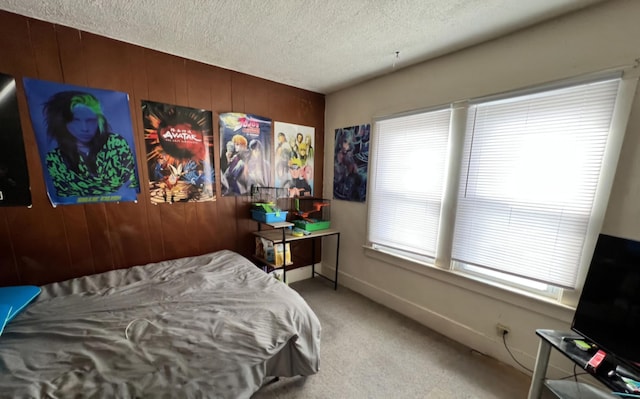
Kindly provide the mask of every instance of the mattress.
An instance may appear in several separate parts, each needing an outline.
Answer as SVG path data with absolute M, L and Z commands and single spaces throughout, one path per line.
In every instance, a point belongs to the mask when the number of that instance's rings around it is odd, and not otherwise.
M 271 376 L 312 375 L 318 371 L 321 327 L 317 317 L 304 300 L 292 289 L 263 272 L 242 256 L 227 250 L 213 253 L 107 272 L 43 286 L 40 296 L 8 325 L 0 339 L 0 397 L 47 397 L 51 398 L 86 397 L 249 398 Z

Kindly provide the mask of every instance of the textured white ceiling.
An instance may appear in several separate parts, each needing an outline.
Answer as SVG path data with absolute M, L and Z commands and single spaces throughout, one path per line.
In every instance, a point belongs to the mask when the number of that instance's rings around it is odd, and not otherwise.
M 326 94 L 379 75 L 512 32 L 533 24 L 577 10 L 604 0 L 103 0 L 0 0 L 0 9 L 82 30 L 297 87 Z

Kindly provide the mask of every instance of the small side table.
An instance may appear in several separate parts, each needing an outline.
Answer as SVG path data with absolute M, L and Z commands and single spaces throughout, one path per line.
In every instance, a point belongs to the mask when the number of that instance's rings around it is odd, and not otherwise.
M 325 229 L 312 232 L 308 235 L 298 236 L 293 236 L 286 226 L 282 228 L 277 224 L 267 224 L 275 228 L 270 230 L 260 230 L 252 233 L 256 236 L 263 238 L 276 244 L 282 243 L 284 252 L 286 249 L 286 243 L 312 239 L 312 272 L 311 277 L 319 276 L 328 280 L 334 283 L 334 290 L 337 290 L 338 280 L 339 259 L 340 237 L 340 231 L 333 229 Z M 333 279 L 315 271 L 315 239 L 329 236 L 335 236 L 337 240 L 336 251 L 335 273 Z M 286 268 L 283 264 L 283 278 L 286 283 Z M 293 224 L 286 222 L 280 222 L 282 223 Z
M 544 385 L 558 398 L 565 399 L 617 399 L 621 398 L 587 384 L 570 380 L 546 380 L 546 375 L 551 349 L 557 350 L 581 368 L 583 370 L 593 355 L 579 349 L 573 344 L 573 339 L 588 341 L 577 333 L 564 331 L 539 329 L 535 333 L 540 338 L 536 361 L 529 390 L 528 399 L 540 399 Z M 589 373 L 612 391 L 624 392 L 624 384 L 612 377 L 608 377 L 597 374 Z

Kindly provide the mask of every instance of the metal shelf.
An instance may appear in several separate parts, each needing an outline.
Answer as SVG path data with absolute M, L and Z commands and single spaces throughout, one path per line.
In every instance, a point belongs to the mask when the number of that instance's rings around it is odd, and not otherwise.
M 546 380 L 545 385 L 551 392 L 559 398 L 568 399 L 614 399 L 619 397 L 613 395 L 598 389 L 588 384 L 574 381 L 556 380 Z
M 588 370 L 586 366 L 593 355 L 593 352 L 582 350 L 575 345 L 574 340 L 587 340 L 572 331 L 567 331 L 543 329 L 537 329 L 536 334 L 540 339 L 536 361 L 532 376 L 528 399 L 541 399 L 544 385 L 556 398 L 567 399 L 608 399 L 617 398 L 621 396 L 615 396 L 610 392 L 618 392 L 623 395 L 627 395 L 626 385 L 620 378 L 604 372 L 598 373 Z M 591 377 L 608 388 L 608 392 L 585 383 L 568 380 L 559 380 L 547 379 L 546 375 L 551 349 L 555 349 L 582 369 L 586 370 Z
M 284 231 L 284 241 L 289 242 L 303 240 L 339 234 L 338 230 L 332 229 L 325 229 L 312 232 L 310 234 L 301 236 L 294 236 L 291 231 Z M 270 241 L 274 243 L 282 243 L 283 239 L 283 233 L 279 230 L 274 229 L 272 230 L 262 230 L 253 232 L 252 234 Z
M 286 243 L 312 239 L 312 278 L 318 276 L 328 280 L 334 283 L 334 289 L 337 289 L 338 279 L 339 256 L 340 238 L 340 231 L 333 229 L 325 229 L 311 232 L 307 235 L 298 236 L 294 236 L 290 228 L 294 224 L 289 222 L 282 222 L 270 223 L 258 222 L 259 230 L 252 232 L 253 235 L 270 241 L 274 244 L 283 244 L 284 258 L 286 263 Z M 336 236 L 337 240 L 336 253 L 335 273 L 333 279 L 326 276 L 315 271 L 315 239 L 330 236 Z M 282 269 L 284 282 L 286 283 L 286 266 L 276 266 L 268 261 L 254 257 L 259 261 L 277 269 Z M 260 229 L 261 223 L 273 228 L 265 231 Z

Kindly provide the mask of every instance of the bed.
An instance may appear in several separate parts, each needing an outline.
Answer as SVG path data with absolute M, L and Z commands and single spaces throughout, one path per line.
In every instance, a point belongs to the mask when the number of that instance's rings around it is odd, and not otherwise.
M 124 398 L 147 397 L 181 397 L 248 398 L 273 376 L 312 375 L 318 371 L 321 326 L 314 312 L 296 292 L 259 269 L 245 258 L 233 252 L 225 250 L 214 253 L 133 267 L 46 285 L 36 300 L 6 326 L 0 341 L 0 397 L 117 397 Z

